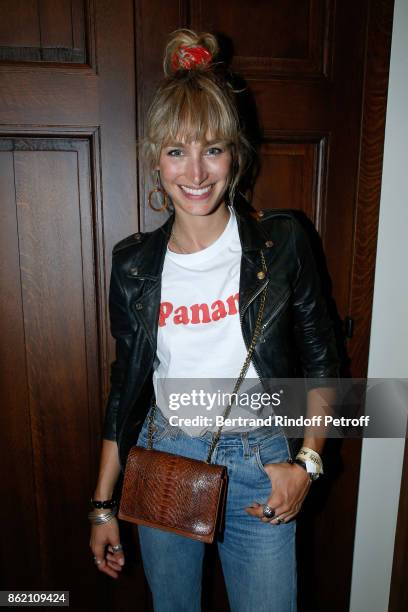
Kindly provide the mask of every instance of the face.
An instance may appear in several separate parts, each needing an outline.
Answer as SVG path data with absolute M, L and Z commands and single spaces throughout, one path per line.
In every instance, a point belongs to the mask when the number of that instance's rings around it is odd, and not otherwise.
M 162 148 L 159 163 L 160 177 L 162 185 L 173 202 L 176 211 L 182 211 L 186 214 L 197 216 L 207 215 L 214 211 L 222 201 L 230 180 L 232 161 L 230 146 L 222 141 L 208 140 L 204 142 L 178 142 L 170 143 Z

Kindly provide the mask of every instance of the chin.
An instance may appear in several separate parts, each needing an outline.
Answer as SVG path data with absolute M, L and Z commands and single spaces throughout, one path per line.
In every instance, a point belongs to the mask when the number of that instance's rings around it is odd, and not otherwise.
M 179 203 L 178 207 L 187 213 L 196 216 L 205 216 L 210 214 L 214 212 L 221 204 L 221 202 L 211 203 L 201 203 L 203 202 L 194 203 L 188 202 L 188 203 L 181 205 Z M 174 207 L 177 209 L 177 205 Z
M 181 200 L 181 198 L 173 199 L 173 204 L 176 210 L 180 209 L 189 214 L 196 216 L 201 216 L 208 215 L 215 211 L 219 206 L 223 204 L 225 192 L 221 194 L 221 195 L 214 200 L 214 198 L 210 198 L 209 200 L 199 201 L 193 201 L 186 199 Z

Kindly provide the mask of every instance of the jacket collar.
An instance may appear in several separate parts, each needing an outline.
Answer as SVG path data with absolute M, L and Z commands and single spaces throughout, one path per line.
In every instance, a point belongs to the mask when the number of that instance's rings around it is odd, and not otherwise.
M 236 214 L 238 229 L 242 247 L 242 250 L 246 253 L 252 251 L 260 251 L 265 245 L 266 237 L 259 219 L 259 217 L 255 210 L 249 208 L 249 204 L 241 199 L 235 201 L 234 208 Z
M 153 280 L 161 276 L 167 247 L 175 217 L 173 212 L 163 225 L 150 233 L 146 234 L 143 246 L 143 267 L 146 271 L 146 276 Z M 234 207 L 242 249 L 248 260 L 252 261 L 252 255 L 257 259 L 256 255 L 265 245 L 266 238 L 256 213 L 249 209 L 249 205 L 244 201 L 236 200 Z M 143 273 L 141 270 L 141 277 Z

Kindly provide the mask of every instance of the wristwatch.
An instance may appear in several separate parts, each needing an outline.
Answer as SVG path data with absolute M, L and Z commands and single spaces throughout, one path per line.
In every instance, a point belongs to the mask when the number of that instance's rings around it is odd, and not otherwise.
M 316 472 L 311 470 L 305 462 L 298 458 L 295 458 L 292 463 L 295 463 L 304 469 L 308 474 L 312 482 L 316 480 L 321 476 L 320 472 Z

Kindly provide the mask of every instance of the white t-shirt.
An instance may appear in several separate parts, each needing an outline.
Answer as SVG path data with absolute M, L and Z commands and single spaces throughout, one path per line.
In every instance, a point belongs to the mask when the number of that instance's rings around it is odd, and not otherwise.
M 191 254 L 178 254 L 167 249 L 163 268 L 160 311 L 157 345 L 157 356 L 160 363 L 152 376 L 158 405 L 166 418 L 177 416 L 177 425 L 181 427 L 190 435 L 199 435 L 209 430 L 216 431 L 215 416 L 223 414 L 227 403 L 220 405 L 216 402 L 211 408 L 186 402 L 184 406 L 170 408 L 167 398 L 170 392 L 180 393 L 198 387 L 213 391 L 220 390 L 231 393 L 247 354 L 247 349 L 243 339 L 239 315 L 239 283 L 242 250 L 234 210 L 229 206 L 230 218 L 222 234 L 207 248 Z M 230 416 L 256 417 L 255 411 L 233 404 Z M 260 381 L 251 361 L 246 376 L 251 387 Z M 186 425 L 179 418 L 192 417 L 199 415 L 207 415 L 208 420 Z M 222 430 L 234 430 L 243 431 L 251 429 L 253 425 L 244 425 L 241 420 L 241 425 L 224 426 Z M 198 379 L 207 379 L 200 387 Z

